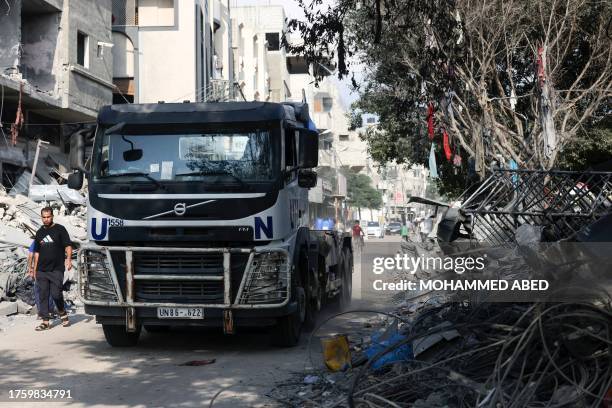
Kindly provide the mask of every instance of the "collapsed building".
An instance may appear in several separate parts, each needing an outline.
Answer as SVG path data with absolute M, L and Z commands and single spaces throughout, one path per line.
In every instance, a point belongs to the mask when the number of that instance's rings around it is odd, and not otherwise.
M 98 109 L 112 102 L 112 98 L 111 9 L 111 0 L 96 1 L 95 5 L 85 0 L 72 1 L 68 4 L 60 0 L 8 0 L 0 6 L 0 141 L 0 177 L 2 185 L 9 190 L 16 188 L 12 194 L 27 193 L 32 169 L 36 172 L 33 183 L 56 184 L 66 178 L 70 137 L 73 133 L 93 125 Z M 34 165 L 38 150 L 38 164 Z
M 111 0 L 91 2 L 86 0 L 73 0 L 69 3 L 61 0 L 7 0 L 0 4 L 0 271 L 0 301 L 28 299 L 28 294 L 18 293 L 24 286 L 27 250 L 35 231 L 41 226 L 40 209 L 45 205 L 52 205 L 57 221 L 66 227 L 75 243 L 85 239 L 85 196 L 66 187 L 71 136 L 78 132 L 86 132 L 93 128 L 99 108 L 112 102 L 113 80 Z

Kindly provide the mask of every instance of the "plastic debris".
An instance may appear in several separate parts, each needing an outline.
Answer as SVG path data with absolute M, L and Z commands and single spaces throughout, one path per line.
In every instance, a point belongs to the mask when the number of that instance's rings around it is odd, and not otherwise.
M 348 339 L 347 335 L 343 334 L 320 339 L 323 350 L 323 357 L 327 368 L 332 371 L 344 371 L 350 367 L 351 358 Z

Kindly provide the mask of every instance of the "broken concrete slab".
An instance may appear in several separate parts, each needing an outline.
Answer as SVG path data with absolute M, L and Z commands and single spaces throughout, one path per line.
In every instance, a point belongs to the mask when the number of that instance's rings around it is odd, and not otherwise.
M 17 306 L 17 313 L 22 314 L 32 314 L 32 312 L 33 306 L 29 305 L 21 300 L 16 300 L 18 301 L 14 302 Z
M 29 198 L 34 201 L 57 201 L 68 202 L 79 205 L 86 205 L 86 198 L 76 191 L 71 189 L 66 185 L 32 185 L 30 189 Z
M 19 313 L 18 312 L 18 306 L 16 302 L 0 302 L 0 316 L 7 316 L 15 314 Z
M 4 224 L 0 224 L 0 242 L 23 247 L 29 247 L 32 241 L 31 237 L 26 233 L 20 229 Z

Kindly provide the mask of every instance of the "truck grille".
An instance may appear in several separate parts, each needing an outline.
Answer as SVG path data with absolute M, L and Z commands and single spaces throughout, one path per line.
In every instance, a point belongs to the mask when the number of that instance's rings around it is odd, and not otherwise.
M 194 274 L 201 275 L 223 275 L 223 255 L 219 253 L 205 253 L 201 254 L 187 253 L 144 253 L 134 253 L 134 261 L 135 273 L 148 274 L 175 274 L 179 275 L 186 274 L 190 275 Z
M 223 276 L 223 253 L 134 252 L 134 276 L 143 275 L 206 276 Z M 222 304 L 224 300 L 224 287 L 222 281 L 199 281 L 140 280 L 135 281 L 135 295 L 137 301 L 185 303 L 199 303 Z M 231 300 L 234 300 L 241 282 L 249 255 L 233 253 L 230 257 Z M 119 265 L 121 270 L 125 268 L 125 260 L 123 256 L 123 265 Z
M 145 301 L 154 301 L 184 303 L 223 303 L 223 282 L 217 282 L 166 281 L 165 281 L 136 281 L 136 300 Z

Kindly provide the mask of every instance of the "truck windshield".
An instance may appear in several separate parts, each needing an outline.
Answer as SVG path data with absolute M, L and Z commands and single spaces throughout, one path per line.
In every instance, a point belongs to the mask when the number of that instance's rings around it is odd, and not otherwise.
M 99 150 L 98 165 L 94 167 L 94 175 L 96 179 L 142 180 L 144 175 L 157 181 L 190 181 L 222 183 L 268 182 L 277 179 L 279 166 L 275 165 L 273 150 L 271 146 L 270 134 L 269 130 L 250 130 L 248 131 L 227 131 L 204 133 L 164 134 L 102 134 L 101 143 L 97 145 Z

